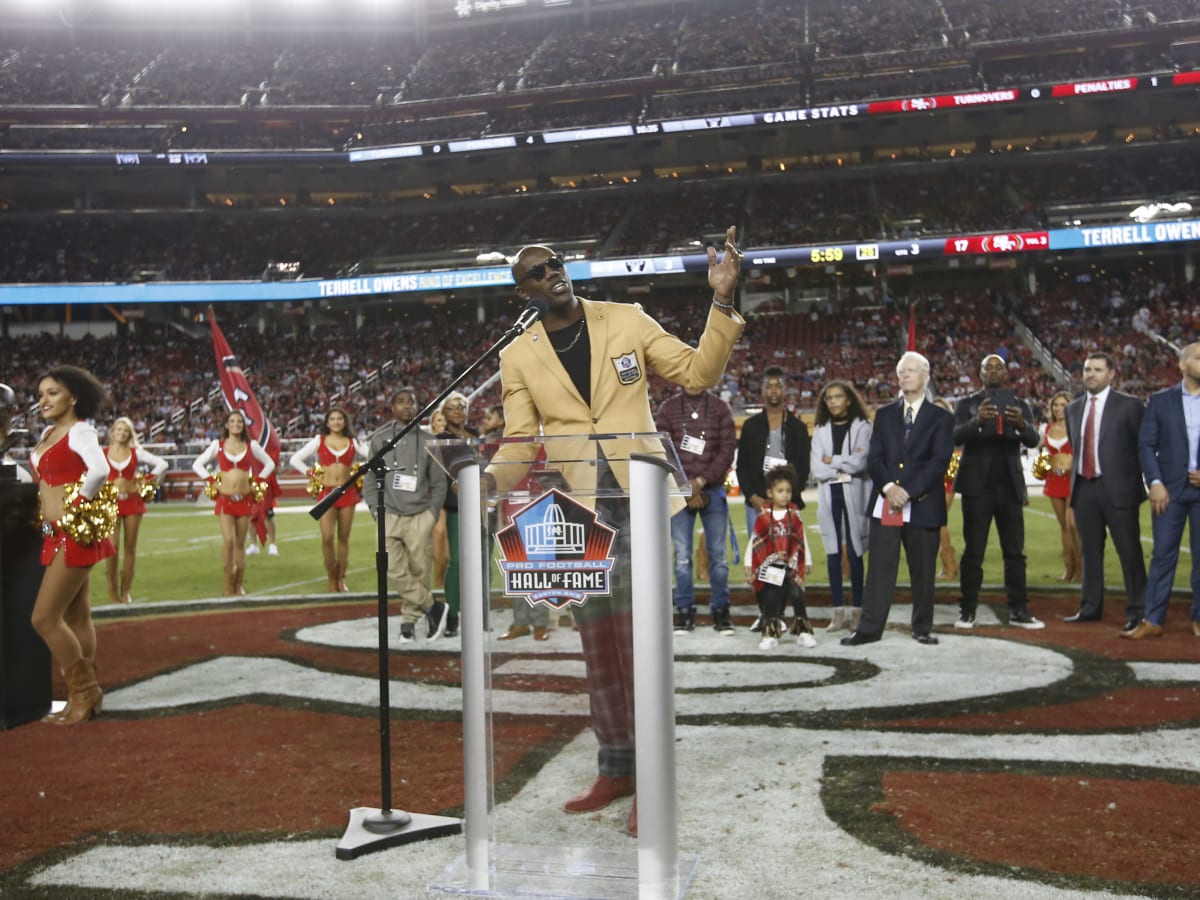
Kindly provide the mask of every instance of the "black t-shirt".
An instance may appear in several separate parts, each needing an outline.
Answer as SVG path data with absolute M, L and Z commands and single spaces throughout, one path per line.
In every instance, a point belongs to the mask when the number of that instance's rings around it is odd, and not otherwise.
M 590 346 L 586 317 L 582 317 L 576 326 L 570 326 L 554 332 L 548 332 L 549 339 L 561 363 L 585 402 L 590 408 L 590 375 L 591 371 Z

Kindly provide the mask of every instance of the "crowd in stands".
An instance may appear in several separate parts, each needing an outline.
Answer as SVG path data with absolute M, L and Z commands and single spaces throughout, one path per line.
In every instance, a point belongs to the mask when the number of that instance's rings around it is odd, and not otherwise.
M 754 308 L 717 391 L 738 413 L 760 402 L 759 382 L 763 368 L 777 363 L 789 373 L 788 406 L 811 413 L 822 385 L 831 378 L 848 378 L 873 406 L 895 397 L 894 364 L 906 341 L 910 305 L 919 349 L 931 359 L 935 391 L 953 401 L 979 388 L 979 362 L 986 353 L 999 352 L 1007 359 L 1012 387 L 1040 410 L 1060 384 L 1016 334 L 1016 322 L 1025 322 L 1069 372 L 1068 390 L 1079 391 L 1082 359 L 1091 348 L 1108 349 L 1118 360 L 1121 388 L 1142 397 L 1178 378 L 1176 358 L 1161 338 L 1184 344 L 1200 330 L 1200 280 L 1187 283 L 1150 273 L 1055 285 L 1029 296 L 961 289 L 916 292 L 900 299 L 886 295 L 789 308 L 777 300 Z M 399 385 L 413 385 L 423 406 L 494 341 L 494 325 L 477 323 L 470 306 L 409 309 L 375 316 L 357 331 L 349 317 L 324 319 L 311 331 L 283 315 L 260 331 L 253 306 L 220 306 L 218 319 L 269 418 L 286 439 L 306 439 L 316 432 L 330 404 L 347 407 L 358 431 L 368 431 L 390 420 L 390 393 Z M 193 453 L 216 435 L 223 417 L 209 329 L 202 323 L 187 330 L 149 325 L 118 336 L 72 340 L 45 334 L 0 339 L 0 370 L 18 394 L 20 408 L 32 409 L 38 375 L 54 362 L 67 360 L 95 371 L 111 390 L 108 418 L 128 414 L 141 432 L 183 454 Z M 694 342 L 703 329 L 709 305 L 678 298 L 651 302 L 646 308 L 669 330 Z M 498 382 L 482 385 L 495 368 L 483 368 L 466 390 L 481 389 L 472 406 L 477 416 L 500 399 Z M 655 406 L 678 390 L 654 376 L 650 387 Z M 37 428 L 36 412 L 24 424 Z
M 465 137 L 622 120 L 628 122 L 709 112 L 728 112 L 987 88 L 1016 83 L 1170 70 L 1189 62 L 1172 60 L 1173 21 L 1200 19 L 1196 6 L 1181 0 L 1101 3 L 1079 0 L 1050 5 L 1034 0 L 1000 4 L 961 0 L 902 0 L 884 5 L 836 0 L 761 0 L 750 13 L 711 2 L 668 5 L 589 20 L 568 17 L 508 30 L 433 31 L 423 46 L 405 32 L 371 32 L 321 43 L 297 33 L 247 34 L 244 39 L 202 43 L 165 39 L 158 45 L 79 32 L 71 46 L 58 36 L 0 39 L 0 101 L 5 105 L 79 105 L 89 107 L 359 107 L 362 144 Z M 330 135 L 299 127 L 253 127 L 192 132 L 181 145 L 195 148 L 201 135 L 227 147 L 328 148 Z M 1020 49 L 1024 41 L 1060 34 L 1135 30 L 1138 38 L 1115 50 L 1100 44 L 1039 53 Z M 449 117 L 431 132 L 414 126 L 430 116 L 428 108 L 405 111 L 405 103 L 482 95 L 493 99 L 478 117 Z M 608 85 L 633 80 L 620 104 L 559 96 L 552 105 L 532 103 L 522 93 L 591 83 Z M 0 147 L 92 147 L 80 129 L 30 133 L 19 130 L 0 135 Z M 995 41 L 1013 41 L 1013 52 L 996 52 Z M 746 90 L 717 90 L 739 84 Z
M 698 247 L 695 242 L 736 222 L 749 248 L 1044 228 L 1050 225 L 1047 208 L 1070 209 L 1072 216 L 1102 200 L 1120 223 L 1132 207 L 1148 200 L 1200 198 L 1200 139 L 1095 150 L 908 163 L 850 167 L 833 171 L 730 176 L 716 169 L 707 178 L 594 185 L 588 190 L 532 185 L 526 194 L 396 200 L 361 211 L 349 197 L 329 206 L 327 196 L 295 197 L 284 207 L 275 195 L 261 198 L 267 208 L 256 209 L 243 198 L 226 211 L 219 195 L 204 214 L 182 212 L 7 216 L 0 220 L 0 282 L 258 279 L 270 261 L 299 260 L 307 277 L 334 277 L 375 258 L 448 252 L 510 252 L 530 241 L 582 242 L 595 257 L 641 256 Z

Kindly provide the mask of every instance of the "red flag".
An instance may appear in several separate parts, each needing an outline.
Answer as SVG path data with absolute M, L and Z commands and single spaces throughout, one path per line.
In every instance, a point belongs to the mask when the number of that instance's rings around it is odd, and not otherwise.
M 907 351 L 917 351 L 916 333 L 915 312 L 915 304 L 909 306 L 908 332 L 907 339 Z
M 211 307 L 209 312 L 217 370 L 225 404 L 230 411 L 239 410 L 245 418 L 249 437 L 259 442 L 269 456 L 278 463 L 281 447 L 280 439 L 262 410 L 244 373 L 217 323 Z

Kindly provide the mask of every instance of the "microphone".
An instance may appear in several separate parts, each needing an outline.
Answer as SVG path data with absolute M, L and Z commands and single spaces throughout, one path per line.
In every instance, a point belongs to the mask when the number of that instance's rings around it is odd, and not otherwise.
M 517 335 L 522 334 L 548 312 L 549 308 L 548 301 L 540 297 L 536 297 L 530 300 L 519 316 L 512 329 Z

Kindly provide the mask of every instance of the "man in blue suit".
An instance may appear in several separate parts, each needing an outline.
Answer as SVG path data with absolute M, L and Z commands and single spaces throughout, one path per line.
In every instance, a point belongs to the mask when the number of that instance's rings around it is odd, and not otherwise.
M 1177 565 L 1184 526 L 1189 525 L 1192 562 L 1191 580 L 1192 590 L 1191 625 L 1194 634 L 1200 638 L 1200 455 L 1200 341 L 1184 347 L 1180 354 L 1181 382 L 1157 392 L 1150 397 L 1139 431 L 1139 461 L 1148 487 L 1152 513 L 1153 547 L 1145 599 L 1145 616 L 1133 631 L 1122 632 L 1121 637 L 1135 640 L 1161 636 Z
M 935 574 L 941 527 L 948 522 L 943 479 L 953 451 L 954 416 L 926 399 L 926 390 L 930 377 L 929 361 L 921 354 L 909 351 L 900 358 L 896 371 L 902 398 L 878 410 L 868 449 L 868 467 L 873 483 L 868 509 L 872 511 L 869 540 L 870 563 L 866 582 L 862 615 L 858 628 L 839 643 L 848 646 L 880 641 L 890 611 L 898 573 L 900 549 L 903 545 L 910 573 L 912 593 L 912 638 L 929 646 L 939 643 L 932 630 Z
M 1139 508 L 1147 496 L 1138 460 L 1138 438 L 1145 405 L 1137 398 L 1111 388 L 1116 369 L 1110 355 L 1096 350 L 1088 355 L 1083 365 L 1084 394 L 1071 402 L 1066 409 L 1066 421 L 1071 447 L 1077 451 L 1072 465 L 1070 503 L 1074 511 L 1081 541 L 1083 568 L 1079 612 L 1064 618 L 1067 623 L 1097 622 L 1102 618 L 1104 595 L 1104 553 L 1106 528 L 1120 559 L 1126 590 L 1125 632 L 1135 630 L 1144 613 L 1146 570 L 1140 539 Z

